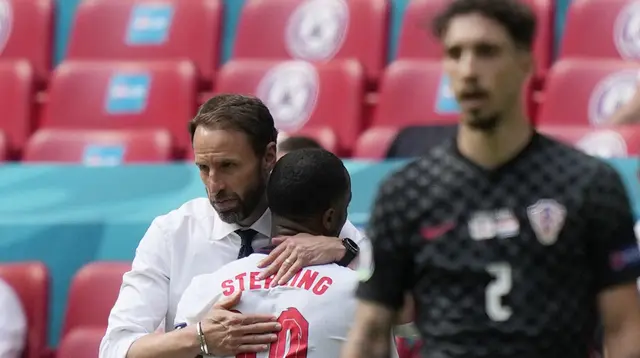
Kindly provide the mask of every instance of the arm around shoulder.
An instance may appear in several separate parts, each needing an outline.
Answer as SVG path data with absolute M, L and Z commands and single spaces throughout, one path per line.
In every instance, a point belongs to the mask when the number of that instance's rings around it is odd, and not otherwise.
M 159 217 L 154 220 L 142 239 L 137 249 L 132 265 L 132 269 L 123 276 L 123 283 L 117 300 L 110 314 L 106 333 L 101 343 L 99 358 L 118 358 L 163 357 L 162 353 L 154 355 L 154 340 L 159 342 L 162 338 L 155 338 L 161 334 L 153 333 L 165 317 L 168 309 L 169 299 L 169 278 L 171 254 L 168 238 L 162 226 L 164 217 Z M 166 343 L 177 343 L 166 339 Z

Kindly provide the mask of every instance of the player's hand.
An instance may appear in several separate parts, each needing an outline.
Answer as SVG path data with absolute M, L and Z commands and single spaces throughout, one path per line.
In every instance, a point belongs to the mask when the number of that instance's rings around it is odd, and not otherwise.
M 276 317 L 269 315 L 261 315 L 257 314 L 245 315 L 230 310 L 239 303 L 241 295 L 240 290 L 231 296 L 216 303 L 208 314 L 201 322 L 204 335 L 210 354 L 214 356 L 235 356 L 241 353 L 250 352 L 262 352 L 267 350 L 270 343 L 277 339 L 277 333 L 281 328 Z
M 303 268 L 309 266 L 327 264 L 339 261 L 344 255 L 346 250 L 340 239 L 328 237 L 314 236 L 307 234 L 299 234 L 294 236 L 273 238 L 272 242 L 278 246 L 264 259 L 257 264 L 259 268 L 266 268 L 258 277 L 258 279 L 263 279 L 275 274 L 271 287 L 275 283 L 282 285 L 286 283 L 297 273 Z

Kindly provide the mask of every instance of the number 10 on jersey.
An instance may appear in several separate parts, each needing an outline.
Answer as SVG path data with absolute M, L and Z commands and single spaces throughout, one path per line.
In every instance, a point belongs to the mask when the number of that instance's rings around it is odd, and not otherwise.
M 278 335 L 277 340 L 270 345 L 268 358 L 306 358 L 307 354 L 309 333 L 309 327 L 308 322 L 296 308 L 290 307 L 283 311 L 278 318 L 277 321 L 281 324 L 282 328 Z M 257 353 L 240 353 L 235 358 L 257 358 Z M 287 346 L 287 336 L 289 341 Z
M 507 295 L 512 290 L 512 267 L 507 263 L 494 263 L 487 266 L 486 271 L 494 278 L 487 286 L 485 290 L 485 310 L 488 317 L 492 320 L 498 322 L 502 322 L 508 320 L 513 313 L 511 307 L 505 306 L 502 301 L 503 297 Z

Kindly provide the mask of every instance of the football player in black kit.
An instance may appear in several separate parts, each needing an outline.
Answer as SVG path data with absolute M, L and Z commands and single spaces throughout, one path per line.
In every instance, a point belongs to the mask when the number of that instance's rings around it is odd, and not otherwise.
M 390 177 L 381 186 L 371 216 L 368 234 L 373 244 L 375 269 L 363 278 L 357 292 L 360 302 L 355 322 L 343 352 L 343 358 L 388 358 L 389 344 L 388 335 L 407 292 L 412 295 L 416 306 L 415 323 L 424 341 L 422 356 L 430 358 L 588 358 L 598 314 L 603 324 L 608 358 L 640 358 L 640 300 L 635 282 L 640 273 L 640 255 L 634 234 L 634 223 L 627 194 L 618 174 L 611 166 L 535 132 L 525 114 L 522 91 L 533 65 L 531 49 L 535 31 L 535 16 L 529 8 L 517 0 L 454 0 L 433 20 L 433 30 L 444 45 L 443 66 L 462 111 L 457 138 L 435 148 Z

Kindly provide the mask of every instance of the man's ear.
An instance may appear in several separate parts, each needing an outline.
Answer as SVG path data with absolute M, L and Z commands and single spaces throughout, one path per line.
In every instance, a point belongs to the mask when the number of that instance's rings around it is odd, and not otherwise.
M 336 211 L 332 208 L 328 208 L 323 215 L 322 223 L 323 227 L 327 232 L 331 231 L 334 227 L 334 222 L 337 220 L 336 215 Z
M 277 149 L 276 142 L 272 142 L 267 145 L 263 159 L 264 161 L 264 165 L 269 171 L 270 172 L 273 168 L 274 167 L 277 160 L 276 147 Z

